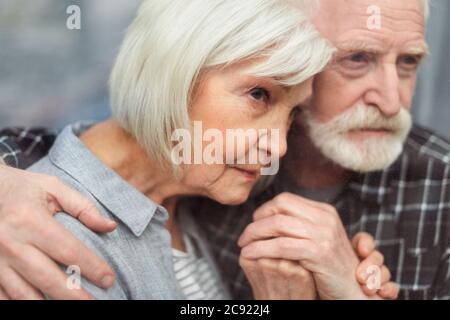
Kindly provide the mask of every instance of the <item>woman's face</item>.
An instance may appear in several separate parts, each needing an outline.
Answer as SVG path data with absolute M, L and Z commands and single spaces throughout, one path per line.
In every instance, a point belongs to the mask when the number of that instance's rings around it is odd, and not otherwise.
M 283 87 L 270 78 L 258 78 L 248 75 L 249 68 L 254 65 L 250 61 L 231 66 L 223 70 L 209 70 L 200 77 L 189 111 L 190 120 L 195 124 L 196 129 L 193 133 L 192 164 L 183 166 L 184 173 L 182 182 L 196 193 L 213 199 L 223 204 L 236 205 L 246 201 L 252 188 L 260 177 L 262 168 L 270 166 L 285 155 L 287 147 L 286 137 L 296 110 L 312 95 L 312 79 L 293 87 Z

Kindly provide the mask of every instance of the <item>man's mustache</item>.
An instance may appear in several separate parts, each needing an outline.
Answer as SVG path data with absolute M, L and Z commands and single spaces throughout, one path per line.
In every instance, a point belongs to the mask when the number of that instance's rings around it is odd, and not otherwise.
M 392 117 L 387 117 L 382 114 L 380 110 L 374 107 L 363 105 L 359 105 L 343 113 L 327 123 L 328 124 L 332 125 L 333 130 L 337 133 L 343 134 L 349 131 L 362 130 L 384 130 L 394 132 L 402 131 L 410 127 L 412 120 L 411 114 L 404 108 L 400 109 L 399 113 Z

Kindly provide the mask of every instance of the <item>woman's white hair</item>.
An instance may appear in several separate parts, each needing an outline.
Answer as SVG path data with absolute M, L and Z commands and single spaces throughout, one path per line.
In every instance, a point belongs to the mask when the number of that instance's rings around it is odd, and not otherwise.
M 159 161 L 162 166 L 170 163 L 170 154 L 172 146 L 171 135 L 176 128 L 191 128 L 188 113 L 188 109 L 192 93 L 202 71 L 208 68 L 223 67 L 251 58 L 268 57 L 251 71 L 252 75 L 263 77 L 275 77 L 281 84 L 289 86 L 301 83 L 321 71 L 332 57 L 334 50 L 330 43 L 322 38 L 312 25 L 304 12 L 309 7 L 308 0 L 147 0 L 142 4 L 137 16 L 129 28 L 120 50 L 110 78 L 110 92 L 113 115 L 127 131 L 131 133 L 153 160 Z

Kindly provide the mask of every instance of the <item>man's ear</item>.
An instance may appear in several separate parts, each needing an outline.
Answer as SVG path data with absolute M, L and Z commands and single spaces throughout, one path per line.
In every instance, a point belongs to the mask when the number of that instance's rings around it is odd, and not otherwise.
M 6 164 L 4 160 L 2 160 L 4 159 L 0 157 L 0 165 L 5 165 L 6 167 Z

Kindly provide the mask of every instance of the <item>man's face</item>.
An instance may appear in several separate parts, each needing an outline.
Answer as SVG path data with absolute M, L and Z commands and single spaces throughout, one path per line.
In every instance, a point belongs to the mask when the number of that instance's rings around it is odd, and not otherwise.
M 314 20 L 319 31 L 337 47 L 338 51 L 334 60 L 326 70 L 316 78 L 314 85 L 314 96 L 303 120 L 309 128 L 309 133 L 312 141 L 324 155 L 343 167 L 351 170 L 364 172 L 383 169 L 393 163 L 402 151 L 403 145 L 411 126 L 410 108 L 416 83 L 417 69 L 427 50 L 424 33 L 425 25 L 423 2 L 419 0 L 321 0 L 321 6 Z

